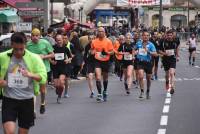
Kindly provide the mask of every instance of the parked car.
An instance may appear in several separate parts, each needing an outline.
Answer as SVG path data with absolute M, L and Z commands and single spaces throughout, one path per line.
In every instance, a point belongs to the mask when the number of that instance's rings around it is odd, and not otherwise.
M 8 34 L 4 35 L 1 35 L 0 38 L 0 52 L 7 50 L 11 47 L 11 43 L 10 39 L 12 35 L 13 34 Z

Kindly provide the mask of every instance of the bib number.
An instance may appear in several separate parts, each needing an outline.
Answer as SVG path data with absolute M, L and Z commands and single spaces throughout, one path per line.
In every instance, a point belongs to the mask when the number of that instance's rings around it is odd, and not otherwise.
M 171 50 L 166 50 L 167 55 L 169 56 L 173 56 L 174 54 L 174 49 L 169 49 Z
M 28 86 L 28 78 L 23 76 L 20 74 L 14 74 L 8 73 L 8 87 L 13 88 L 21 88 L 21 89 L 29 87 Z
M 55 56 L 55 60 L 64 60 L 64 53 L 56 53 Z
M 146 56 L 147 56 L 147 52 L 144 48 L 140 48 L 139 51 L 139 55 Z
M 133 55 L 131 54 L 124 54 L 124 60 L 133 60 Z

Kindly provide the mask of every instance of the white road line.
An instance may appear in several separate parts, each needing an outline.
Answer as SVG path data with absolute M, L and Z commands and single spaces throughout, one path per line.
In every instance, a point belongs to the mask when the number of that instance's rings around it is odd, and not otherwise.
M 168 116 L 167 115 L 163 115 L 162 117 L 161 115 L 160 125 L 162 126 L 166 126 L 168 122 Z
M 168 92 L 166 95 L 167 98 L 171 98 L 171 94 Z
M 166 134 L 166 129 L 158 129 L 158 130 L 157 134 Z
M 163 113 L 168 113 L 169 111 L 170 106 L 168 105 L 164 105 L 163 109 Z
M 171 98 L 166 98 L 165 100 L 165 104 L 170 104 L 171 102 Z

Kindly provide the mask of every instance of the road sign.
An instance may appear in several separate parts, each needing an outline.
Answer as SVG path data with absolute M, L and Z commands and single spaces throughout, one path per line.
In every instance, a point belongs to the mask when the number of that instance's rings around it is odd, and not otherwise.
M 17 31 L 22 32 L 31 32 L 32 30 L 32 23 L 22 22 L 20 23 L 18 23 L 16 27 L 17 29 Z
M 44 2 L 16 2 L 15 6 L 18 8 L 39 8 L 43 9 L 44 7 Z
M 17 12 L 18 15 L 22 17 L 25 16 L 35 17 L 44 16 L 44 11 L 40 10 L 26 10 L 28 11 L 24 10 L 26 11 L 21 11 L 21 10 Z

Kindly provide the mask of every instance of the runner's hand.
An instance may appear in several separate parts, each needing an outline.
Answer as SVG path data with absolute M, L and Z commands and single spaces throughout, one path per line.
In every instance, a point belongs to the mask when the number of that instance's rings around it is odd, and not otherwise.
M 45 57 L 45 55 L 40 54 L 41 59 L 44 59 Z
M 101 55 L 107 55 L 107 54 L 104 49 L 101 53 L 103 54 Z
M 31 74 L 28 70 L 21 68 L 20 72 L 21 72 L 24 77 L 30 77 L 31 75 Z
M 0 87 L 5 87 L 7 85 L 7 81 L 0 79 Z
M 180 57 L 177 57 L 176 60 L 178 63 L 180 59 Z

